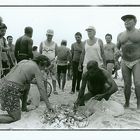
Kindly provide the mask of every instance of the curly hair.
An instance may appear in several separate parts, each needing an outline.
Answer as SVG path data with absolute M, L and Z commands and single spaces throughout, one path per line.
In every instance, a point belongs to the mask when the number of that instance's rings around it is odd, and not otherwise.
M 40 64 L 42 66 L 46 65 L 47 67 L 50 66 L 51 62 L 49 58 L 47 56 L 43 55 L 40 55 L 36 57 L 32 60 L 34 61 L 39 65 Z

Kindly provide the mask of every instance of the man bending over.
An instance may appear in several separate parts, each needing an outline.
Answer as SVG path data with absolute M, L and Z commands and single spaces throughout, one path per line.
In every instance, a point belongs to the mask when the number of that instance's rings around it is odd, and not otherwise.
M 85 101 L 87 101 L 91 98 L 94 97 L 95 99 L 100 101 L 101 100 L 104 98 L 106 100 L 108 100 L 112 94 L 116 92 L 118 90 L 117 86 L 115 82 L 112 78 L 108 71 L 102 68 L 99 68 L 97 62 L 92 60 L 93 61 L 89 61 L 87 65 L 87 72 L 83 74 L 82 80 L 82 84 L 79 92 L 77 100 L 76 100 L 74 108 L 76 109 L 79 105 L 81 106 L 85 105 Z M 84 96 L 85 90 L 87 84 L 88 91 Z

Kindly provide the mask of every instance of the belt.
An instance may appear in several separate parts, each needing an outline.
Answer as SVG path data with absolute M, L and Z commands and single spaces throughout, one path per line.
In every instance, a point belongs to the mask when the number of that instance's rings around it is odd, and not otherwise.
M 114 63 L 114 60 L 106 60 L 106 63 Z
M 17 55 L 22 56 L 28 56 L 28 55 L 24 53 L 20 53 Z

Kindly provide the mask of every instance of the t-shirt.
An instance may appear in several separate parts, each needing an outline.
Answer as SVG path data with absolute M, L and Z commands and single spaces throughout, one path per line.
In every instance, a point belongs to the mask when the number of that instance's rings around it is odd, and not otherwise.
M 67 62 L 70 61 L 71 57 L 70 49 L 65 46 L 60 46 L 59 48 L 58 46 L 57 57 L 57 64 L 60 65 L 67 65 Z

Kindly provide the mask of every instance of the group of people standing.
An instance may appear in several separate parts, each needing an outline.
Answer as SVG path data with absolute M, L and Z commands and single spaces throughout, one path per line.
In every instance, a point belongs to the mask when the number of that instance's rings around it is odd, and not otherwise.
M 44 84 L 44 79 L 43 75 L 41 71 L 49 72 L 52 80 L 53 89 L 53 93 L 57 95 L 58 94 L 56 86 L 58 80 L 59 89 L 60 87 L 63 91 L 65 90 L 67 66 L 71 64 L 72 70 L 72 84 L 70 93 L 73 94 L 77 91 L 78 93 L 78 97 L 74 105 L 75 111 L 79 105 L 84 105 L 86 101 L 93 97 L 99 101 L 103 99 L 108 100 L 112 94 L 116 92 L 118 89 L 117 85 L 113 79 L 112 74 L 115 68 L 115 77 L 117 77 L 117 72 L 119 65 L 118 59 L 121 55 L 121 63 L 122 73 L 124 81 L 124 87 L 125 103 L 124 107 L 129 107 L 129 102 L 131 93 L 132 73 L 134 78 L 135 91 L 137 99 L 137 108 L 140 109 L 140 77 L 138 72 L 140 68 L 140 49 L 139 45 L 140 39 L 140 30 L 135 28 L 137 20 L 134 15 L 124 15 L 121 19 L 124 21 L 126 30 L 118 35 L 117 44 L 111 43 L 112 35 L 108 33 L 105 35 L 106 43 L 104 46 L 102 39 L 96 37 L 96 30 L 94 26 L 90 26 L 86 29 L 88 37 L 88 39 L 82 42 L 82 35 L 79 31 L 75 33 L 75 38 L 76 42 L 71 45 L 71 50 L 67 46 L 67 40 L 62 40 L 59 47 L 53 40 L 54 32 L 52 29 L 48 29 L 46 35 L 46 40 L 41 42 L 39 48 L 39 53 L 37 50 L 38 46 L 33 46 L 33 42 L 32 38 L 33 32 L 33 27 L 26 27 L 24 30 L 24 35 L 17 39 L 14 47 L 11 42 L 7 44 L 4 37 L 7 28 L 5 24 L 0 19 L 0 55 L 1 59 L 0 64 L 0 69 L 2 72 L 4 64 L 2 61 L 2 52 L 5 52 L 11 65 L 10 66 L 11 70 L 4 74 L 4 77 L 0 81 L 0 98 L 2 109 L 7 111 L 9 115 L 0 115 L 0 123 L 8 123 L 19 120 L 21 118 L 20 103 L 20 97 L 22 100 L 22 111 L 27 111 L 27 98 L 30 87 L 30 82 L 35 78 L 40 93 L 44 100 L 49 111 L 54 111 L 48 99 L 47 93 L 47 89 Z M 7 37 L 8 43 L 12 39 L 12 35 Z M 87 85 L 88 92 L 85 95 L 85 89 Z M 15 53 L 8 53 L 10 49 L 8 48 L 14 48 L 10 51 Z

